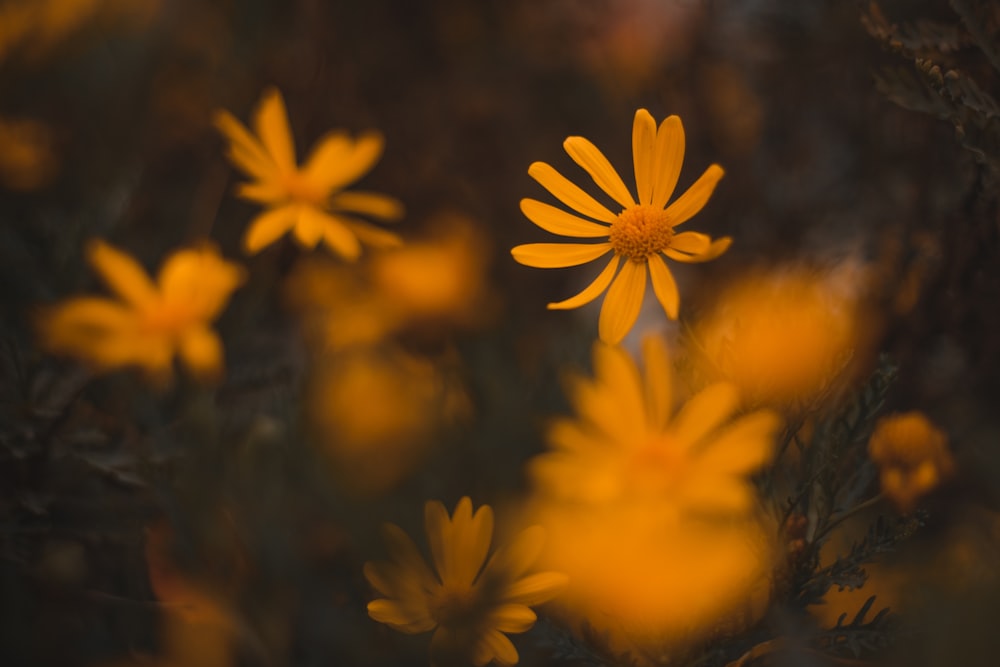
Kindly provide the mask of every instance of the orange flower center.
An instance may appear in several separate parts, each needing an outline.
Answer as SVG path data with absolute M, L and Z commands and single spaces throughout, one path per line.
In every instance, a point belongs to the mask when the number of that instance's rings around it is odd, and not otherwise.
M 649 442 L 633 453 L 629 460 L 627 477 L 630 481 L 631 492 L 641 496 L 649 495 L 658 496 L 668 493 L 676 484 L 686 466 L 686 459 L 669 440 L 656 439 Z
M 616 253 L 638 263 L 646 262 L 649 256 L 662 251 L 670 246 L 674 234 L 673 229 L 665 210 L 646 205 L 633 205 L 623 210 L 611 225 L 609 239 Z
M 472 622 L 478 619 L 481 604 L 474 588 L 465 588 L 460 590 L 452 587 L 442 587 L 432 598 L 429 605 L 429 611 L 432 618 L 439 626 L 453 627 Z
M 191 309 L 175 303 L 161 303 L 157 307 L 146 310 L 143 314 L 141 321 L 142 330 L 146 333 L 153 334 L 176 334 L 186 329 L 197 319 L 196 314 Z
M 326 203 L 328 193 L 317 187 L 312 183 L 299 171 L 284 175 L 283 185 L 289 199 L 310 204 L 321 207 Z

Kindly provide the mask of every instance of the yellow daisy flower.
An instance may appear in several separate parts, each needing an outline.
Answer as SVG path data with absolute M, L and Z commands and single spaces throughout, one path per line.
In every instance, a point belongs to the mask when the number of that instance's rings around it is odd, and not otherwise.
M 526 574 L 542 550 L 543 530 L 536 526 L 523 531 L 508 548 L 498 550 L 486 561 L 493 533 L 493 512 L 486 504 L 473 513 L 472 500 L 463 496 L 450 518 L 442 502 L 430 501 L 425 505 L 425 526 L 433 557 L 434 569 L 428 567 L 413 541 L 397 526 L 388 523 L 385 534 L 391 553 L 391 562 L 365 563 L 364 573 L 371 585 L 384 597 L 368 603 L 368 612 L 372 618 L 403 632 L 414 634 L 435 630 L 431 643 L 432 657 L 441 662 L 456 662 L 470 659 L 478 667 L 494 661 L 501 665 L 515 665 L 520 657 L 506 634 L 528 631 L 537 618 L 529 606 L 542 603 L 554 597 L 566 584 L 566 576 L 555 572 Z
M 615 214 L 544 162 L 534 162 L 527 173 L 562 202 L 579 213 L 582 217 L 533 199 L 522 199 L 521 211 L 539 227 L 554 234 L 580 238 L 607 238 L 600 243 L 538 243 L 516 246 L 511 253 L 518 263 L 539 268 L 557 268 L 581 265 L 613 252 L 610 262 L 590 285 L 571 299 L 548 304 L 548 309 L 572 309 L 588 304 L 607 290 L 599 318 L 599 336 L 606 342 L 616 344 L 628 333 L 638 316 L 643 299 L 648 271 L 658 300 L 671 320 L 678 316 L 679 296 L 675 281 L 661 254 L 678 262 L 706 262 L 726 252 L 732 240 L 726 237 L 713 241 L 709 236 L 695 232 L 675 232 L 675 228 L 701 211 L 724 173 L 715 163 L 678 199 L 666 206 L 676 186 L 684 156 L 685 138 L 680 118 L 671 115 L 658 126 L 645 108 L 635 114 L 632 142 L 638 201 L 606 158 L 587 138 L 570 136 L 563 144 L 569 156 L 589 174 L 596 184 L 623 208 Z
M 359 258 L 362 243 L 375 247 L 400 246 L 401 240 L 397 235 L 357 218 L 354 214 L 361 214 L 387 221 L 398 220 L 403 214 L 402 205 L 395 199 L 381 194 L 343 189 L 370 170 L 381 156 L 384 142 L 380 133 L 366 132 L 353 141 L 344 131 L 334 131 L 324 135 L 302 167 L 297 165 L 294 144 L 282 95 L 275 89 L 268 89 L 253 116 L 257 138 L 227 111 L 219 111 L 215 118 L 216 127 L 230 140 L 228 156 L 233 164 L 255 180 L 238 186 L 238 196 L 269 207 L 252 222 L 243 239 L 246 253 L 253 254 L 270 245 L 290 230 L 302 247 L 313 248 L 322 240 L 333 252 L 348 260 Z
M 663 516 L 680 518 L 722 514 L 745 515 L 752 509 L 754 493 L 748 476 L 770 459 L 779 418 L 774 412 L 761 410 L 733 419 L 740 405 L 736 386 L 723 382 L 711 385 L 694 396 L 674 415 L 671 369 L 665 344 L 657 337 L 643 340 L 644 378 L 625 350 L 598 342 L 594 348 L 595 380 L 575 379 L 571 397 L 580 419 L 556 421 L 548 436 L 554 450 L 534 458 L 530 467 L 542 492 L 556 499 L 602 505 L 638 502 L 664 510 Z
M 44 345 L 50 350 L 83 359 L 103 369 L 134 365 L 142 367 L 155 382 L 166 383 L 172 376 L 172 360 L 176 353 L 199 379 L 216 380 L 222 369 L 222 343 L 209 325 L 226 306 L 230 293 L 245 280 L 242 268 L 223 259 L 211 244 L 176 252 L 166 259 L 154 284 L 140 264 L 123 252 L 102 241 L 95 241 L 88 247 L 88 261 L 118 298 L 78 297 L 56 306 L 43 315 L 40 325 Z

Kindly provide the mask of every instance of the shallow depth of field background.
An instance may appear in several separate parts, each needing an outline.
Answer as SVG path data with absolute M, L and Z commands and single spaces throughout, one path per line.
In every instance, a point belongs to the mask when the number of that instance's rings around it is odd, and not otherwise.
M 463 494 L 498 510 L 516 506 L 527 490 L 523 464 L 544 449 L 543 428 L 549 416 L 568 413 L 562 373 L 589 369 L 597 310 L 545 311 L 545 304 L 574 294 L 597 274 L 593 267 L 547 271 L 518 266 L 508 252 L 516 244 L 554 240 L 520 214 L 519 199 L 548 197 L 526 172 L 531 161 L 547 161 L 587 189 L 586 178 L 560 148 L 564 137 L 580 134 L 597 144 L 631 184 L 631 121 L 637 107 L 683 118 L 688 146 L 679 189 L 716 161 L 727 174 L 691 229 L 735 239 L 729 252 L 712 263 L 677 267 L 682 323 L 706 311 L 715 294 L 750 271 L 795 262 L 835 272 L 847 283 L 864 280 L 865 320 L 853 371 L 858 384 L 885 358 L 899 369 L 884 410 L 923 410 L 949 435 L 957 477 L 927 500 L 922 528 L 873 569 L 867 586 L 843 600 L 834 591 L 816 616 L 831 624 L 875 593 L 906 616 L 893 646 L 855 664 L 811 653 L 808 664 L 993 665 L 997 661 L 1000 447 L 1000 229 L 997 210 L 1000 112 L 960 133 L 941 106 L 913 104 L 901 82 L 915 81 L 917 65 L 873 36 L 863 20 L 873 10 L 866 2 L 750 0 L 287 0 L 66 0 L 67 20 L 24 29 L 0 20 L 0 665 L 100 666 L 162 649 L 144 549 L 153 525 L 172 525 L 176 566 L 212 583 L 240 608 L 244 621 L 232 665 L 426 665 L 426 636 L 403 636 L 367 618 L 363 562 L 383 555 L 379 524 L 392 520 L 421 541 L 423 501 L 441 498 L 450 509 Z M 479 316 L 403 333 L 398 345 L 435 368 L 434 421 L 413 423 L 420 450 L 394 473 L 365 484 L 364 475 L 399 464 L 398 450 L 341 468 L 303 438 L 315 367 L 286 281 L 305 252 L 289 244 L 247 259 L 239 238 L 258 208 L 231 195 L 242 176 L 229 165 L 211 114 L 225 108 L 245 122 L 267 86 L 282 90 L 300 156 L 328 129 L 380 130 L 386 152 L 361 186 L 400 198 L 408 212 L 395 231 L 417 240 L 447 219 L 468 219 L 484 247 Z M 88 238 L 106 238 L 153 270 L 170 250 L 208 235 L 251 275 L 216 325 L 226 344 L 226 379 L 216 388 L 201 388 L 182 377 L 168 393 L 150 390 L 137 373 L 116 372 L 90 379 L 77 363 L 41 351 L 33 325 L 36 308 L 82 293 L 104 293 L 81 252 Z M 946 1 L 878 3 L 889 23 L 922 20 L 958 24 L 958 12 Z M 942 56 L 990 93 L 1000 93 L 1000 73 L 983 52 L 967 44 Z M 617 664 L 551 658 L 550 619 L 517 640 L 522 664 Z M 649 302 L 626 344 L 634 351 L 644 331 L 678 339 L 685 331 Z M 410 375 L 387 386 L 414 386 Z

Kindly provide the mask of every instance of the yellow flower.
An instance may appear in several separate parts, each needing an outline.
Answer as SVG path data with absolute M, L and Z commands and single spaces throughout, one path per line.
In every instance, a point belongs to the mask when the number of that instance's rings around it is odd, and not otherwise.
M 732 420 L 739 406 L 739 396 L 733 384 L 722 382 L 710 386 L 695 395 L 674 415 L 671 369 L 665 344 L 654 336 L 642 341 L 646 370 L 644 378 L 623 348 L 596 343 L 594 349 L 595 380 L 576 379 L 571 397 L 580 418 L 556 421 L 548 436 L 554 451 L 540 455 L 530 465 L 542 492 L 561 499 L 594 504 L 610 504 L 635 501 L 657 504 L 669 516 L 679 518 L 693 515 L 746 514 L 753 506 L 753 488 L 747 476 L 769 461 L 779 418 L 772 411 L 760 410 Z
M 133 365 L 141 366 L 154 381 L 165 384 L 172 376 L 172 358 L 177 353 L 197 377 L 207 380 L 216 379 L 222 368 L 222 343 L 209 325 L 225 306 L 230 294 L 245 279 L 241 267 L 224 260 L 212 245 L 175 252 L 161 266 L 157 284 L 153 283 L 143 268 L 134 259 L 104 242 L 95 240 L 88 248 L 88 261 L 118 298 L 78 297 L 56 306 L 44 315 L 41 321 L 43 344 L 54 352 L 67 354 L 90 362 L 102 369 Z
M 546 163 L 534 162 L 527 173 L 569 207 L 586 217 L 582 217 L 533 199 L 522 199 L 521 211 L 540 228 L 555 234 L 580 238 L 607 238 L 600 243 L 539 243 L 516 246 L 511 253 L 518 263 L 539 268 L 557 268 L 581 265 L 613 252 L 612 260 L 589 286 L 571 299 L 548 304 L 548 309 L 572 309 L 588 304 L 607 290 L 599 318 L 599 335 L 606 343 L 618 343 L 629 331 L 638 317 L 646 286 L 647 267 L 657 299 L 671 319 L 678 317 L 679 295 L 675 281 L 661 254 L 680 262 L 703 262 L 716 258 L 727 250 L 732 240 L 727 237 L 713 241 L 709 236 L 695 232 L 675 232 L 675 228 L 702 210 L 724 172 L 713 163 L 685 193 L 667 207 L 676 186 L 684 156 L 685 140 L 680 117 L 670 115 L 658 128 L 648 110 L 637 110 L 633 127 L 633 155 L 638 197 L 637 201 L 604 155 L 584 137 L 568 137 L 563 145 L 570 157 L 589 174 L 596 184 L 623 208 L 616 214 L 583 191 Z
M 571 577 L 563 601 L 567 614 L 610 634 L 615 641 L 637 642 L 647 647 L 688 642 L 725 622 L 733 622 L 732 615 L 758 598 L 772 563 L 772 545 L 760 513 L 754 511 L 754 490 L 748 476 L 770 460 L 779 418 L 771 411 L 759 411 L 734 418 L 740 401 L 733 385 L 719 382 L 696 394 L 674 415 L 674 388 L 665 344 L 656 337 L 643 340 L 644 376 L 625 350 L 597 342 L 594 353 L 595 380 L 575 379 L 570 395 L 579 417 L 556 422 L 548 434 L 552 450 L 534 459 L 528 467 L 535 481 L 534 518 L 551 538 L 541 562 Z
M 869 455 L 880 469 L 880 479 L 883 492 L 903 511 L 910 511 L 918 499 L 934 488 L 953 473 L 954 463 L 948 450 L 946 436 L 938 429 L 920 411 L 882 417 L 876 425 L 869 442 Z
M 525 632 L 533 625 L 537 615 L 528 606 L 542 603 L 554 597 L 566 582 L 565 576 L 555 572 L 527 573 L 542 549 L 543 530 L 536 526 L 523 531 L 508 548 L 498 550 L 486 562 L 493 531 L 493 513 L 488 505 L 481 506 L 474 514 L 470 498 L 462 497 L 450 518 L 442 502 L 430 501 L 425 505 L 425 527 L 433 556 L 434 570 L 428 567 L 412 540 L 396 525 L 386 525 L 386 538 L 391 550 L 391 562 L 365 563 L 364 573 L 369 582 L 384 597 L 368 603 L 368 612 L 372 618 L 403 632 L 414 634 L 435 630 L 431 643 L 432 658 L 444 662 L 459 661 L 463 656 L 478 667 L 493 660 L 502 665 L 516 665 L 519 656 L 513 644 L 503 633 Z
M 251 255 L 270 245 L 291 230 L 299 243 L 306 248 L 314 248 L 321 240 L 343 259 L 354 260 L 360 255 L 362 243 L 375 247 L 390 247 L 400 245 L 401 241 L 397 235 L 357 218 L 353 214 L 362 214 L 388 221 L 399 219 L 404 211 L 398 201 L 385 195 L 344 189 L 370 170 L 381 156 L 384 141 L 380 133 L 368 132 L 353 140 L 343 131 L 330 132 L 321 139 L 303 166 L 297 166 L 294 145 L 282 96 L 276 89 L 268 89 L 253 116 L 257 138 L 227 111 L 216 113 L 215 124 L 230 142 L 228 156 L 232 162 L 255 181 L 239 185 L 238 196 L 269 207 L 252 222 L 244 237 L 244 248 Z

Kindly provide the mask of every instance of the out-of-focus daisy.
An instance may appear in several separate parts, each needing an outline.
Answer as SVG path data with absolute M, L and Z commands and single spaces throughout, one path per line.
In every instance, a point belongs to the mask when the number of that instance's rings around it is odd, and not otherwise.
M 52 351 L 80 358 L 102 369 L 134 365 L 142 367 L 154 382 L 164 384 L 172 378 L 172 359 L 176 353 L 197 378 L 215 380 L 222 371 L 222 343 L 209 325 L 224 308 L 232 291 L 244 281 L 243 268 L 223 259 L 212 245 L 178 251 L 166 259 L 154 284 L 141 265 L 128 255 L 104 242 L 94 241 L 88 249 L 88 260 L 118 299 L 80 297 L 68 300 L 44 313 L 40 326 L 44 345 Z
M 569 156 L 589 174 L 596 184 L 622 207 L 616 214 L 543 162 L 534 162 L 527 173 L 580 216 L 532 199 L 522 199 L 521 210 L 531 221 L 546 231 L 568 237 L 606 239 L 597 243 L 536 243 L 517 246 L 512 250 L 513 258 L 524 265 L 541 268 L 558 268 L 580 265 L 613 253 L 610 262 L 590 285 L 571 299 L 548 304 L 549 309 L 572 309 L 588 304 L 607 290 L 599 320 L 599 335 L 607 343 L 617 343 L 627 334 L 637 319 L 644 296 L 648 272 L 658 299 L 670 319 L 676 319 L 680 301 L 676 283 L 662 256 L 681 262 L 703 262 L 716 258 L 728 249 L 732 239 L 725 237 L 714 241 L 707 235 L 691 231 L 677 233 L 674 229 L 701 211 L 724 173 L 721 167 L 713 163 L 683 195 L 667 206 L 676 186 L 684 156 L 685 138 L 680 118 L 671 115 L 658 126 L 645 108 L 636 112 L 633 128 L 633 153 L 638 199 L 634 197 L 605 156 L 587 138 L 568 137 L 563 144 Z
M 543 555 L 544 566 L 565 572 L 571 578 L 562 605 L 569 616 L 609 633 L 615 641 L 641 644 L 649 648 L 690 641 L 721 625 L 738 622 L 739 609 L 758 609 L 769 588 L 765 579 L 773 564 L 772 548 L 761 512 L 755 512 L 754 490 L 749 477 L 770 460 L 779 419 L 772 411 L 759 411 L 736 417 L 739 401 L 734 385 L 718 382 L 695 395 L 674 414 L 674 388 L 665 344 L 655 337 L 644 340 L 644 374 L 622 348 L 595 343 L 593 380 L 577 378 L 570 394 L 579 418 L 555 422 L 549 433 L 551 451 L 534 459 L 529 467 L 535 482 L 533 517 L 552 538 Z
M 948 449 L 946 435 L 938 429 L 920 412 L 909 412 L 881 418 L 876 425 L 869 442 L 869 453 L 872 460 L 879 466 L 882 490 L 903 512 L 912 510 L 918 499 L 936 487 L 939 483 L 952 475 L 954 471 L 954 463 Z
M 364 571 L 369 582 L 384 597 L 368 603 L 371 618 L 403 632 L 415 634 L 435 630 L 431 643 L 431 653 L 436 662 L 481 665 L 494 661 L 502 665 L 514 665 L 520 657 L 505 633 L 525 632 L 534 624 L 537 615 L 529 608 L 553 598 L 566 584 L 566 576 L 555 572 L 527 574 L 542 549 L 543 531 L 537 525 L 522 532 L 509 547 L 498 550 L 486 561 L 493 532 L 493 512 L 487 504 L 473 512 L 471 499 L 463 496 L 450 518 L 442 502 L 430 501 L 425 505 L 425 526 L 433 557 L 433 568 L 428 567 L 412 540 L 397 526 L 388 523 L 385 534 L 391 553 L 391 562 L 366 563 Z
M 239 185 L 238 196 L 264 205 L 268 208 L 250 224 L 243 241 L 246 252 L 253 254 L 270 245 L 289 231 L 303 247 L 314 248 L 321 240 L 337 254 L 347 260 L 354 260 L 361 254 L 362 244 L 374 247 L 400 246 L 401 240 L 397 235 L 356 217 L 360 214 L 386 221 L 398 220 L 403 214 L 403 206 L 395 199 L 382 194 L 344 189 L 370 171 L 380 157 L 385 143 L 378 132 L 365 132 L 354 141 L 343 131 L 333 131 L 322 137 L 304 164 L 299 167 L 282 95 L 275 89 L 269 89 L 264 94 L 254 114 L 256 137 L 227 111 L 218 111 L 214 123 L 229 141 L 229 159 L 254 181 Z

